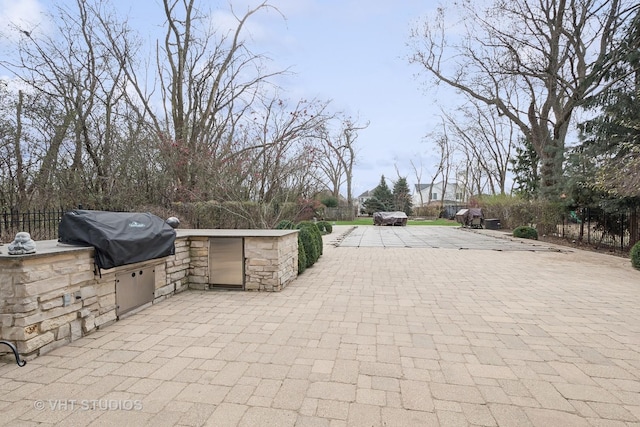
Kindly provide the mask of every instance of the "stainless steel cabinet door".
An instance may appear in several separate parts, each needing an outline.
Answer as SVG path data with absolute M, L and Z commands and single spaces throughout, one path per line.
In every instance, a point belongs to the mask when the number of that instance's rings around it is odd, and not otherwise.
M 209 284 L 215 285 L 234 286 L 244 286 L 244 249 L 243 238 L 234 238 L 218 237 L 210 239 L 209 258 Z
M 154 267 L 148 267 L 131 271 L 116 273 L 116 315 L 120 316 L 140 306 L 153 301 L 155 288 L 155 271 Z

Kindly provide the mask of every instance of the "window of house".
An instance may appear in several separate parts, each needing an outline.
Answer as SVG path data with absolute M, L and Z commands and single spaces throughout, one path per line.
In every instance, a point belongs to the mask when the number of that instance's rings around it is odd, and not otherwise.
M 462 200 L 463 198 L 463 194 L 461 193 L 456 193 L 456 200 Z
M 431 199 L 434 200 L 438 200 L 438 193 L 432 193 L 431 195 Z

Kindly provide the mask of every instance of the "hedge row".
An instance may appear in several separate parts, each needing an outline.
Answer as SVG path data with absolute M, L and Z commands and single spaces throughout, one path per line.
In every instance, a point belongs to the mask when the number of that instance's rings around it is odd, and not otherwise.
M 562 217 L 564 210 L 562 204 L 538 200 L 530 201 L 517 197 L 503 195 L 483 197 L 478 200 L 478 205 L 482 208 L 484 218 L 499 218 L 503 229 L 514 229 L 520 226 L 526 225 L 536 228 L 537 232 L 543 234 L 550 234 L 556 231 L 556 225 L 562 222 Z
M 186 222 L 197 228 L 220 229 L 257 229 L 270 228 L 281 218 L 294 218 L 299 214 L 301 207 L 295 202 L 263 204 L 252 202 L 245 202 L 227 201 L 223 202 L 213 201 L 205 202 L 183 203 L 177 203 L 171 206 L 181 220 L 184 218 Z

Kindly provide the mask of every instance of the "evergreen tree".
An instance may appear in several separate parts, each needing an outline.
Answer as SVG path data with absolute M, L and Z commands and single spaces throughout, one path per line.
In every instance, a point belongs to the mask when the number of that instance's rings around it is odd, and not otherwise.
M 407 181 L 405 177 L 400 177 L 396 182 L 394 186 L 393 193 L 394 210 L 404 212 L 407 216 L 411 215 L 412 209 L 412 200 L 409 188 Z
M 588 100 L 587 107 L 602 112 L 594 118 L 579 125 L 585 149 L 598 163 L 599 173 L 595 175 L 595 182 L 599 188 L 614 197 L 626 197 L 637 198 L 640 185 L 640 12 L 638 12 L 627 29 L 626 37 L 620 42 L 617 52 L 612 53 L 624 58 L 609 71 L 606 80 L 617 81 L 609 89 Z
M 623 58 L 607 71 L 605 82 L 613 82 L 609 88 L 588 100 L 586 107 L 600 112 L 597 116 L 579 125 L 579 130 L 584 141 L 580 151 L 581 156 L 580 163 L 592 165 L 581 181 L 579 174 L 569 172 L 567 180 L 568 184 L 577 183 L 581 185 L 568 186 L 569 194 L 578 202 L 595 205 L 607 212 L 616 212 L 640 206 L 640 9 L 628 25 L 625 36 L 614 51 L 609 54 Z M 631 245 L 640 240 L 640 231 L 638 227 L 637 209 L 633 209 L 629 218 L 629 241 Z M 604 223 L 604 228 L 611 233 L 618 233 L 620 224 L 612 223 Z
M 509 160 L 512 165 L 511 170 L 514 174 L 515 189 L 515 193 L 518 194 L 528 200 L 534 199 L 537 196 L 539 187 L 539 157 L 534 147 L 528 139 L 521 139 L 521 146 L 516 147 L 516 158 Z
M 363 204 L 364 211 L 367 215 L 371 215 L 375 212 L 386 211 L 385 207 L 377 198 L 372 196 L 373 197 L 368 198 Z
M 380 202 L 384 207 L 387 212 L 393 208 L 393 195 L 386 182 L 384 175 L 382 175 L 381 180 L 378 186 L 373 190 L 373 196 L 380 201 Z
M 597 189 L 593 178 L 596 176 L 598 168 L 597 164 L 596 157 L 591 149 L 583 144 L 567 151 L 564 182 L 565 186 L 564 193 L 567 198 L 565 203 L 572 209 L 591 206 L 595 206 L 597 202 L 603 195 Z
M 375 212 L 385 211 L 389 211 L 393 209 L 394 201 L 393 195 L 386 183 L 385 175 L 382 175 L 380 183 L 373 191 L 372 197 L 367 200 L 363 205 L 367 213 L 371 214 Z

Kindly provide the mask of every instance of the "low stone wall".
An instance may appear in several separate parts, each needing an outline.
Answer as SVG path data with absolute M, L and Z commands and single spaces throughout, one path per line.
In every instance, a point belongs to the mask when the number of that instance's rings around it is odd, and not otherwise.
M 189 287 L 193 289 L 208 289 L 213 282 L 209 276 L 209 238 L 242 238 L 244 243 L 244 289 L 248 291 L 280 291 L 296 278 L 298 273 L 298 249 L 297 230 L 187 230 L 191 244 L 191 260 L 189 276 Z
M 289 235 L 280 238 L 266 239 L 259 237 L 245 237 L 245 290 L 271 291 L 280 291 L 297 276 L 298 268 L 298 257 L 297 234 Z
M 209 238 L 222 234 L 227 236 L 230 231 L 214 230 L 178 230 L 175 255 L 167 257 L 94 272 L 94 248 L 59 246 L 56 241 L 37 241 L 37 254 L 12 256 L 0 253 L 0 339 L 15 342 L 20 354 L 27 358 L 35 357 L 75 340 L 117 320 L 116 293 L 116 274 L 142 269 L 153 266 L 155 271 L 155 291 L 153 301 L 125 314 L 129 315 L 165 298 L 189 288 L 208 289 L 210 283 L 208 262 Z M 280 291 L 297 276 L 297 232 L 232 230 L 232 235 L 244 235 L 245 290 Z

